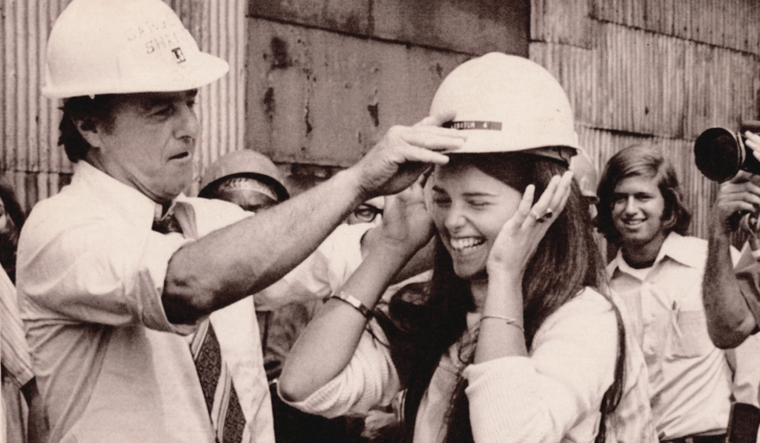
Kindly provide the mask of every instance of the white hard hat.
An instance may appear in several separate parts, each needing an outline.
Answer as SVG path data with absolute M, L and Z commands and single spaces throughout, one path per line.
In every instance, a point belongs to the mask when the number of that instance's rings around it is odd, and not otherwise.
M 224 60 L 200 51 L 194 39 L 171 8 L 160 0 L 73 0 L 57 19 L 48 39 L 44 95 L 53 98 L 61 98 L 87 95 L 179 91 L 198 88 L 223 76 L 230 68 Z
M 445 126 L 469 131 L 467 141 L 456 153 L 484 153 L 535 150 L 531 153 L 568 161 L 580 148 L 574 126 L 573 110 L 562 87 L 548 71 L 536 63 L 525 58 L 494 52 L 466 62 L 454 69 L 440 85 L 431 104 L 430 115 L 435 116 L 450 112 L 456 117 Z

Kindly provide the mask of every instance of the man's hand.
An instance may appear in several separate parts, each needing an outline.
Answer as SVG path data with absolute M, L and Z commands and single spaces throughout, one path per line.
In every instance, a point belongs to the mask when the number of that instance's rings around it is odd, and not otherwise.
M 712 220 L 714 232 L 717 234 L 730 235 L 732 231 L 736 230 L 739 224 L 731 218 L 736 214 L 742 212 L 755 212 L 760 206 L 760 176 L 749 173 L 745 171 L 740 171 L 737 175 L 730 180 L 720 185 L 718 195 L 713 208 Z
M 439 152 L 458 150 L 463 144 L 467 136 L 461 131 L 439 127 L 444 122 L 450 120 L 451 116 L 444 115 L 439 117 L 428 117 L 411 127 L 397 126 L 391 127 L 379 142 L 355 165 L 350 169 L 357 174 L 364 200 L 377 196 L 397 193 L 411 185 L 430 164 L 442 165 L 448 163 L 448 157 Z

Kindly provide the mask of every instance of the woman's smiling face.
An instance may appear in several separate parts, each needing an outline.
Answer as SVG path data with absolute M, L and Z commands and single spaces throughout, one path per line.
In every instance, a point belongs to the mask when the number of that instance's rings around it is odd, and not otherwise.
M 464 162 L 453 161 L 444 166 L 437 167 L 433 175 L 431 214 L 442 241 L 452 258 L 454 270 L 458 277 L 468 280 L 485 278 L 486 261 L 491 248 L 504 223 L 511 218 L 517 209 L 522 197 L 521 193 L 503 182 Z

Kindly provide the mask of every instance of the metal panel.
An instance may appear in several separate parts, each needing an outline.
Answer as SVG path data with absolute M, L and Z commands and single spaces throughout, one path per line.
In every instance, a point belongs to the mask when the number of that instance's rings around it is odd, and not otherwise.
M 566 89 L 575 109 L 578 120 L 598 128 L 675 138 L 693 139 L 707 127 L 722 125 L 737 127 L 741 120 L 757 118 L 757 96 L 760 83 L 760 60 L 753 55 L 608 23 L 598 23 L 599 41 L 595 48 L 587 50 L 567 45 L 535 42 L 531 46 L 530 56 L 554 74 Z
M 250 0 L 249 12 L 252 18 L 264 19 L 326 30 L 350 35 L 474 54 L 496 51 L 526 55 L 528 45 L 530 0 L 514 0 L 506 2 L 501 0 L 357 0 L 348 2 L 337 0 Z
M 530 27 L 530 35 L 531 41 L 550 42 L 586 48 L 591 48 L 593 44 L 593 23 L 589 16 L 589 0 L 531 0 L 530 9 L 531 22 Z
M 65 182 L 71 167 L 63 158 L 61 149 L 56 146 L 59 115 L 58 104 L 42 97 L 39 92 L 43 79 L 44 49 L 48 34 L 53 22 L 68 0 L 42 1 L 4 0 L 2 4 L 2 18 L 0 22 L 0 29 L 3 37 L 0 51 L 3 63 L 1 70 L 0 108 L 2 112 L 0 120 L 0 147 L 3 153 L 0 162 L 0 167 L 9 182 L 15 186 L 17 196 L 24 207 L 29 208 L 37 201 L 58 191 L 61 181 Z
M 758 119 L 758 98 L 760 90 L 760 60 L 757 56 L 758 29 L 753 25 L 758 19 L 758 2 L 745 0 L 592 0 L 589 15 L 593 19 L 587 31 L 559 24 L 557 17 L 566 9 L 552 0 L 533 0 L 532 20 L 534 41 L 530 47 L 530 57 L 548 68 L 562 83 L 575 109 L 580 140 L 600 167 L 617 151 L 636 142 L 658 146 L 678 171 L 687 204 L 693 212 L 692 233 L 703 238 L 707 236 L 710 210 L 719 186 L 704 178 L 694 166 L 693 141 L 705 128 L 713 126 L 737 128 L 742 119 Z M 590 45 L 580 49 L 575 43 L 583 38 L 569 34 L 587 32 L 593 37 Z
M 370 37 L 373 29 L 371 13 L 375 0 L 355 0 L 351 1 L 335 0 L 302 0 L 298 1 L 282 0 L 250 0 L 249 13 L 250 17 L 263 18 L 293 24 L 297 24 L 349 34 Z
M 610 22 L 708 44 L 756 54 L 760 54 L 758 43 L 760 39 L 760 29 L 756 25 L 760 20 L 760 3 L 754 0 L 591 0 L 591 16 L 601 21 Z
M 530 33 L 530 0 L 467 0 L 373 0 L 371 13 L 374 26 L 372 37 L 422 46 L 445 49 L 473 54 L 482 54 L 486 52 L 498 51 L 526 56 L 528 49 L 528 37 Z
M 337 166 L 349 166 L 357 161 L 391 125 L 413 123 L 427 115 L 430 102 L 438 85 L 445 75 L 466 59 L 468 55 L 373 40 L 362 39 L 326 31 L 259 19 L 251 19 L 249 44 L 248 105 L 248 147 L 269 155 L 274 161 Z

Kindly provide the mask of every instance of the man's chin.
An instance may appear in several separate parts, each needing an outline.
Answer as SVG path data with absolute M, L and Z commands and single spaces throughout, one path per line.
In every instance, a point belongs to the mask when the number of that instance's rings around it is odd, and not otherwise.
M 175 186 L 166 188 L 159 190 L 150 197 L 155 201 L 160 204 L 166 204 L 172 202 L 173 200 L 187 189 L 189 188 L 189 184 L 183 187 Z

